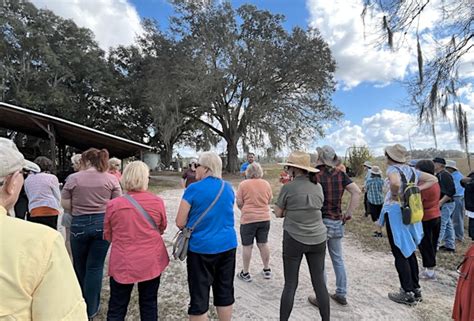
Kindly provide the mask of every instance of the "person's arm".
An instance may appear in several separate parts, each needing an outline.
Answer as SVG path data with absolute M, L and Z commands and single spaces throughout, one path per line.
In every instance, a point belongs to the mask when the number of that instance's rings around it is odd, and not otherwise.
M 285 216 L 284 209 L 281 209 L 279 206 L 275 205 L 274 207 L 274 211 L 275 215 L 277 218 L 281 218 Z
M 31 309 L 31 319 L 37 321 L 62 320 L 71 320 L 86 321 L 88 320 L 85 301 L 82 296 L 81 290 L 64 244 L 62 237 L 58 234 L 52 245 L 51 252 L 43 259 L 47 261 L 44 266 L 35 266 L 31 268 L 41 269 L 42 272 L 31 296 L 32 300 Z
M 161 201 L 160 204 L 159 208 L 159 212 L 161 216 L 161 219 L 159 227 L 160 234 L 163 234 L 167 227 L 167 220 L 166 209 L 163 201 Z
M 439 181 L 438 180 L 436 176 L 428 173 L 419 171 L 420 175 L 419 178 L 419 182 L 418 186 L 420 190 L 425 190 L 429 188 Z
M 357 184 L 353 182 L 349 184 L 344 188 L 350 193 L 350 201 L 347 209 L 343 219 L 344 221 L 351 218 L 353 213 L 357 207 L 360 201 L 361 195 L 361 191 Z
M 122 196 L 122 189 L 118 179 L 115 178 L 115 179 L 111 181 L 113 181 L 113 186 L 112 190 L 111 199 L 113 199 L 117 197 Z
M 60 195 L 61 195 L 61 205 L 65 212 L 70 213 L 72 213 L 72 189 L 73 191 L 75 184 L 74 186 L 75 179 L 74 181 L 73 177 L 69 177 L 66 181 L 65 185 L 64 185 Z
M 191 206 L 185 199 L 181 200 L 176 218 L 176 225 L 179 229 L 183 229 L 186 225 L 191 207 Z
M 241 210 L 244 204 L 243 199 L 243 189 L 242 184 L 243 183 L 239 184 L 236 194 L 236 203 L 238 208 Z
M 461 179 L 460 183 L 462 187 L 466 187 L 466 185 L 472 182 L 472 178 L 470 177 L 465 177 Z
M 397 201 L 399 201 L 399 191 L 401 186 L 401 182 L 399 174 L 395 172 L 391 172 L 393 173 L 388 174 L 389 184 L 389 188 L 391 195 L 392 200 Z
M 112 228 L 110 220 L 111 216 L 113 211 L 110 202 L 109 202 L 106 207 L 106 210 L 104 220 L 104 239 L 110 242 L 112 241 Z

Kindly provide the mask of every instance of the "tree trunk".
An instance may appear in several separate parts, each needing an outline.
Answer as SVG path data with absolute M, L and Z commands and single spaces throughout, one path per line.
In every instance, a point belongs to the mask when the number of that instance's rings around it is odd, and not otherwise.
M 231 173 L 235 173 L 239 171 L 239 167 L 238 154 L 237 145 L 238 139 L 234 140 L 226 140 L 227 142 L 227 161 L 226 168 L 227 172 Z
M 172 146 L 167 146 L 164 148 L 159 152 L 161 160 L 161 164 L 162 162 L 166 167 L 167 168 L 169 167 L 171 163 L 173 150 Z

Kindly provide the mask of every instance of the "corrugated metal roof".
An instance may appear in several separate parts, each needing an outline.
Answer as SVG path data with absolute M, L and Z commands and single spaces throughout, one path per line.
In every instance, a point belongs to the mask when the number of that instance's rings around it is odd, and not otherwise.
M 43 138 L 48 138 L 47 133 L 38 126 L 37 122 L 41 124 L 46 128 L 49 123 L 54 129 L 57 143 L 68 145 L 83 150 L 93 147 L 98 148 L 106 148 L 111 156 L 122 158 L 133 156 L 144 150 L 149 150 L 153 147 L 140 143 L 98 130 L 60 118 L 29 109 L 6 103 L 0 102 L 0 127 L 24 133 L 30 135 Z

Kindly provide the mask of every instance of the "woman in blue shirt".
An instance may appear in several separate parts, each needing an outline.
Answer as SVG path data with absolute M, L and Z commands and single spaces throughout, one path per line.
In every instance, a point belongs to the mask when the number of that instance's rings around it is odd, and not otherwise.
M 222 193 L 215 204 L 197 225 L 191 235 L 188 248 L 187 263 L 188 283 L 191 301 L 189 306 L 188 313 L 190 320 L 206 320 L 209 306 L 209 292 L 212 285 L 215 306 L 220 320 L 231 320 L 232 314 L 232 306 L 234 302 L 234 287 L 235 259 L 237 243 L 236 233 L 234 227 L 234 214 L 233 209 L 235 196 L 231 184 L 221 179 L 222 167 L 222 162 L 219 156 L 213 152 L 202 153 L 196 166 L 196 182 L 188 186 L 184 193 L 183 198 L 180 204 L 176 220 L 176 224 L 180 229 L 193 226 L 203 212 L 205 212 L 217 197 L 222 186 L 224 184 Z

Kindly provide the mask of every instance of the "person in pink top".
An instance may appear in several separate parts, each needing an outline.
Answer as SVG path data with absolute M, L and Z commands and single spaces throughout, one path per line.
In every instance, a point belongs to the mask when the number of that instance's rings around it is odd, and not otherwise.
M 71 245 L 74 269 L 82 290 L 83 295 L 87 305 L 87 311 L 89 319 L 94 318 L 99 312 L 104 263 L 109 247 L 109 242 L 103 238 L 104 219 L 107 202 L 116 197 L 121 196 L 122 192 L 119 183 L 116 178 L 107 173 L 109 156 L 108 151 L 104 149 L 100 150 L 91 148 L 81 154 L 81 171 L 70 175 L 61 191 L 62 205 L 65 211 L 72 214 L 70 233 Z
M 114 157 L 109 159 L 109 166 L 108 173 L 109 173 L 116 177 L 120 183 L 122 175 L 120 171 L 121 161 L 120 159 Z
M 270 279 L 272 276 L 271 270 L 269 266 L 270 252 L 267 241 L 270 227 L 270 209 L 269 205 L 273 196 L 271 186 L 266 180 L 262 179 L 263 175 L 263 171 L 259 163 L 254 162 L 248 165 L 245 174 L 247 179 L 241 182 L 238 188 L 236 196 L 236 201 L 238 206 L 241 210 L 240 231 L 243 250 L 242 249 L 243 268 L 241 272 L 237 275 L 239 279 L 247 282 L 251 282 L 252 278 L 249 272 L 249 268 L 254 240 L 256 239 L 263 265 L 263 269 L 262 274 L 265 279 Z
M 167 226 L 166 212 L 163 200 L 159 197 L 147 191 L 149 180 L 149 167 L 141 161 L 134 161 L 126 166 L 121 181 L 124 189 L 143 209 L 154 222 L 156 226 L 152 225 L 144 213 L 134 205 L 124 196 L 111 200 L 107 205 L 104 224 L 104 238 L 112 243 L 109 264 L 110 288 L 110 295 L 107 320 L 124 320 L 134 283 L 138 283 L 140 314 L 140 320 L 158 320 L 158 314 L 157 297 L 161 274 L 169 264 L 169 257 L 162 236 Z

